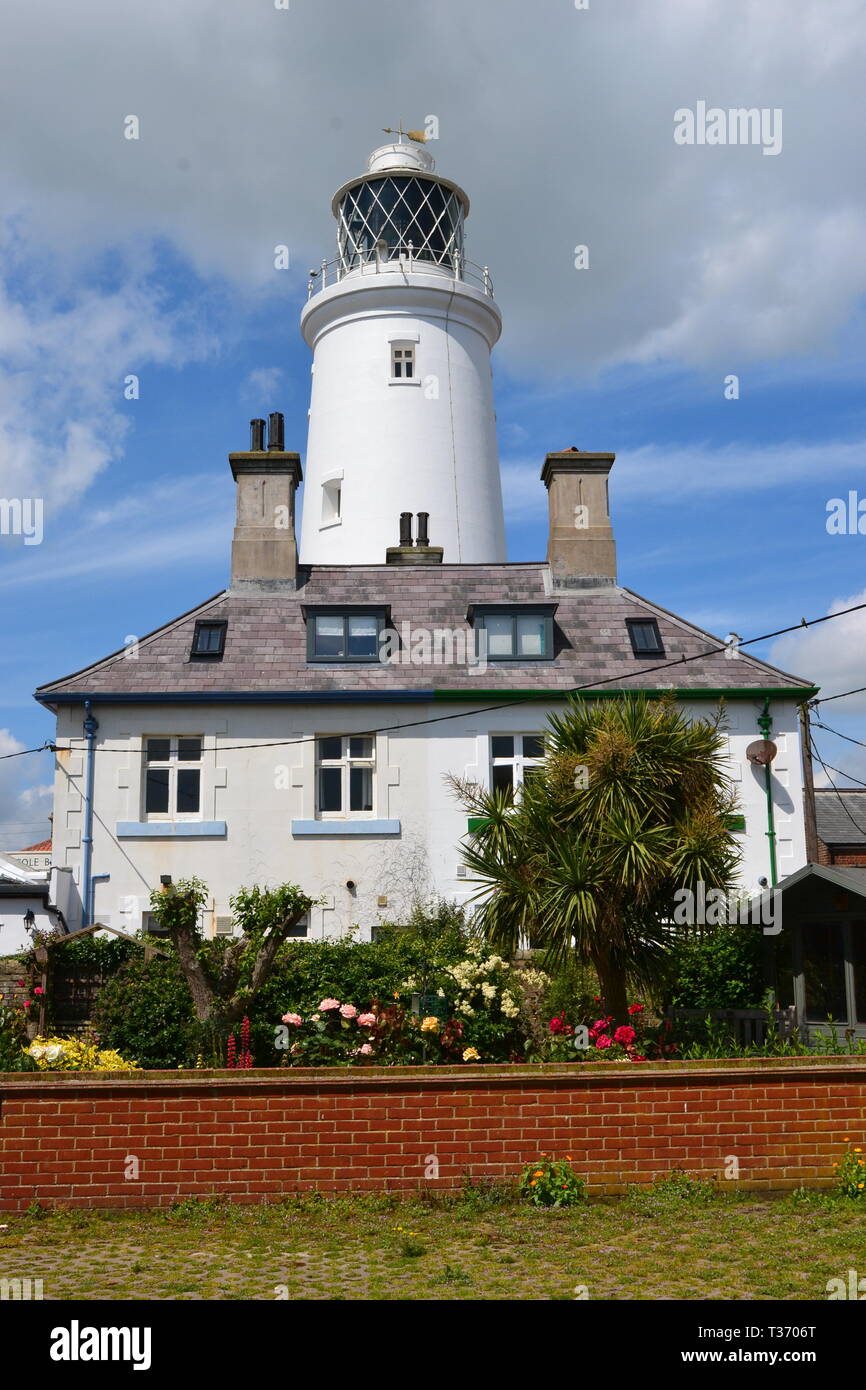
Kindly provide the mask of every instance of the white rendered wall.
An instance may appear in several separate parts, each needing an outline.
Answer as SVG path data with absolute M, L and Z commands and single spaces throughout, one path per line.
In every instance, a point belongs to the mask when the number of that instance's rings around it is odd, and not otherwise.
M 96 920 L 135 932 L 161 874 L 205 879 L 211 896 L 205 927 L 210 934 L 216 916 L 229 916 L 229 898 L 242 885 L 296 881 L 312 896 L 326 900 L 312 914 L 310 938 L 340 935 L 359 923 L 365 938 L 376 921 L 401 918 L 416 889 L 464 901 L 472 886 L 458 875 L 458 845 L 468 821 L 445 784 L 448 772 L 488 783 L 491 733 L 539 733 L 554 705 L 477 714 L 467 704 L 465 718 L 378 736 L 375 817 L 401 821 L 400 837 L 294 838 L 291 821 L 315 819 L 314 752 L 312 741 L 279 748 L 233 747 L 284 739 L 309 739 L 316 734 L 347 733 L 443 714 L 443 705 L 389 704 L 378 706 L 208 706 L 96 707 L 99 743 L 123 751 L 96 752 L 93 874 L 111 877 L 95 885 Z M 142 735 L 204 734 L 203 819 L 227 822 L 226 838 L 176 839 L 113 838 L 118 822 L 140 821 Z M 756 736 L 761 701 L 731 701 L 728 711 L 731 772 L 738 785 L 748 830 L 739 837 L 743 852 L 740 880 L 749 891 L 770 875 L 764 783 L 745 760 L 745 748 Z M 773 737 L 780 751 L 772 773 L 780 879 L 806 862 L 797 715 L 793 702 L 772 703 Z M 84 753 L 80 709 L 60 711 L 58 745 L 74 738 L 73 750 L 59 753 L 66 772 L 58 772 L 55 788 L 54 852 L 57 865 L 70 867 L 80 886 Z M 713 706 L 697 700 L 686 707 L 696 717 L 707 717 Z
M 493 298 L 443 273 L 386 271 L 371 275 L 369 267 L 312 297 L 302 314 L 302 331 L 314 353 L 300 548 L 302 564 L 384 563 L 387 546 L 397 545 L 400 511 L 429 512 L 430 544 L 444 547 L 445 563 L 501 563 L 506 555 L 490 355 L 502 323 Z M 409 382 L 391 380 L 392 342 L 405 340 L 416 348 L 416 375 Z M 341 523 L 322 526 L 322 485 L 336 479 L 342 486 Z

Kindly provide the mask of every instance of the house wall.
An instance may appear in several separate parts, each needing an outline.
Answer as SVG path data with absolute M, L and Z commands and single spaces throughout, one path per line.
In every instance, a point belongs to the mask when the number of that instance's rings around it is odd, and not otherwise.
M 0 957 L 16 955 L 28 951 L 33 944 L 33 939 L 24 921 L 25 913 L 32 911 L 35 919 L 34 930 L 48 933 L 58 925 L 57 913 L 47 910 L 43 896 L 30 895 L 23 886 L 21 894 L 14 897 L 0 896 Z
M 493 732 L 531 733 L 543 730 L 548 713 L 562 706 L 541 702 L 483 713 L 458 704 L 268 705 L 94 705 L 99 724 L 95 772 L 93 874 L 110 876 L 95 887 L 95 919 L 135 932 L 161 875 L 202 877 L 212 894 L 204 929 L 213 932 L 216 917 L 229 915 L 229 897 L 242 885 L 295 881 L 323 903 L 313 910 L 309 936 L 337 936 L 359 923 L 365 936 L 378 920 L 399 919 L 417 891 L 433 891 L 461 902 L 468 898 L 472 885 L 457 876 L 459 842 L 468 820 L 446 785 L 447 773 L 485 782 L 489 775 L 490 737 Z M 142 739 L 149 734 L 204 734 L 203 820 L 226 831 L 188 838 L 118 834 L 118 826 L 141 822 Z M 315 822 L 315 734 L 358 732 L 405 723 L 414 727 L 378 735 L 375 818 L 362 835 L 345 833 L 349 823 L 328 822 L 312 837 L 292 822 Z M 764 776 L 745 761 L 745 748 L 755 737 L 759 700 L 729 703 L 726 767 L 735 781 L 746 820 L 741 875 L 744 886 L 754 891 L 760 876 L 770 877 Z M 55 786 L 54 851 L 57 865 L 71 869 L 80 894 L 85 759 L 81 706 L 62 708 L 58 720 L 58 769 Z M 792 701 L 773 705 L 773 736 L 780 749 L 773 777 L 780 874 L 789 873 L 806 861 L 797 716 Z M 706 717 L 715 708 L 710 701 L 693 701 L 686 707 L 694 717 Z M 66 912 L 71 929 L 81 923 L 80 900 Z M 281 747 L 254 747 L 282 740 L 299 740 Z M 455 716 L 420 728 L 418 720 Z
M 829 1184 L 846 1135 L 862 1142 L 866 1125 L 866 1064 L 861 1057 L 816 1064 L 812 1059 L 651 1065 L 579 1064 L 570 1066 L 336 1070 L 226 1073 L 143 1073 L 134 1078 L 65 1073 L 0 1077 L 0 1210 L 21 1211 L 34 1201 L 88 1207 L 165 1205 L 178 1198 L 223 1195 L 236 1202 L 257 1202 L 306 1188 L 329 1191 L 459 1187 L 464 1178 L 512 1180 L 541 1152 L 570 1157 L 595 1192 L 613 1192 L 680 1168 L 724 1181 L 737 1171 L 740 1185 L 755 1189 Z

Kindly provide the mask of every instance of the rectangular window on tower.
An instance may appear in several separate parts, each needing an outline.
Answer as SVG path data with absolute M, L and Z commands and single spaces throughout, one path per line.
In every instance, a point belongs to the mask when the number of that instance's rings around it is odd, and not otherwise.
M 391 372 L 392 380 L 415 380 L 415 349 L 413 345 L 406 343 L 394 343 L 392 347 L 392 368 Z

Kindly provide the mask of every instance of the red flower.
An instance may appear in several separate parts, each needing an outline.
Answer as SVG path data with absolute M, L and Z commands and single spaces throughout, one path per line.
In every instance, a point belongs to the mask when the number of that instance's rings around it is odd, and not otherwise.
M 633 1015 L 638 1014 L 644 1010 L 644 1006 L 640 1004 L 636 1004 L 628 1007 L 628 1014 Z
M 629 1026 L 624 1025 L 617 1028 L 614 1034 L 614 1041 L 621 1043 L 627 1046 L 635 1041 L 636 1034 L 635 1029 Z
M 604 1049 L 609 1048 L 612 1044 L 611 1038 L 605 1034 L 601 1034 L 596 1041 L 596 1048 Z
M 42 995 L 44 991 L 41 986 L 36 986 L 34 989 L 34 995 Z

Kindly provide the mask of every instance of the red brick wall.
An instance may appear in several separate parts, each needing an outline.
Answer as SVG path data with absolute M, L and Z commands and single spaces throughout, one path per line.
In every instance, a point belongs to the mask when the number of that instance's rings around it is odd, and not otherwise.
M 822 1064 L 809 1058 L 749 1062 L 460 1068 L 158 1073 L 107 1077 L 69 1073 L 0 1076 L 0 1209 L 20 1210 L 34 1200 L 78 1206 L 144 1206 L 219 1193 L 247 1203 L 305 1189 L 408 1189 L 459 1185 L 464 1173 L 476 1178 L 511 1178 L 542 1151 L 571 1156 L 594 1190 L 614 1191 L 680 1167 L 721 1178 L 729 1155 L 738 1157 L 741 1183 L 756 1187 L 788 1187 L 829 1181 L 845 1135 L 866 1145 L 866 1058 L 841 1058 Z M 438 1176 L 424 1176 L 432 1154 L 438 1161 Z

